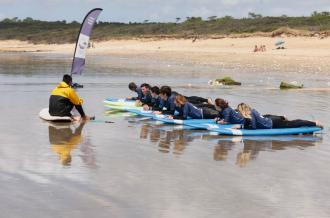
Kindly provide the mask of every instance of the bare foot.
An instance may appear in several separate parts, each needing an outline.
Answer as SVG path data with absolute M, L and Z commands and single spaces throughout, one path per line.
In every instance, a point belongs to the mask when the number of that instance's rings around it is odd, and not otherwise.
M 321 123 L 320 121 L 319 121 L 314 122 L 316 123 L 316 126 L 321 128 L 322 130 L 324 127 Z
M 80 116 L 73 116 L 72 119 L 72 121 L 77 122 L 78 122 L 82 119 L 81 118 Z
M 208 104 L 213 105 L 214 104 L 212 99 L 210 98 L 208 98 Z

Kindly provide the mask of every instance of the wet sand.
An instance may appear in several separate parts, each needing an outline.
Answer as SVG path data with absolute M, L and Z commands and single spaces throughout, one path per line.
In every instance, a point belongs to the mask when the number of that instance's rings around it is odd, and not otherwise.
M 329 131 L 329 104 L 328 92 L 314 90 L 302 92 L 292 91 L 281 91 L 275 88 L 284 72 L 243 69 L 231 67 L 219 69 L 215 67 L 199 65 L 185 65 L 169 60 L 152 60 L 136 57 L 129 58 L 119 57 L 102 58 L 96 55 L 90 55 L 84 75 L 74 78 L 78 82 L 84 84 L 84 88 L 79 90 L 79 95 L 85 99 L 85 109 L 88 114 L 93 114 L 100 120 L 110 120 L 116 123 L 110 124 L 98 122 L 81 125 L 52 125 L 39 119 L 37 115 L 41 108 L 47 107 L 50 90 L 57 84 L 63 73 L 70 70 L 70 56 L 25 54 L 2 54 L 0 61 L 0 100 L 2 104 L 0 108 L 0 145 L 1 213 L 5 217 L 197 217 L 328 217 L 330 213 L 330 176 L 328 168 L 330 164 Z M 114 114 L 106 116 L 102 101 L 105 97 L 122 97 L 128 95 L 127 84 L 131 79 L 139 83 L 144 81 L 154 84 L 169 84 L 181 93 L 214 98 L 220 96 L 229 100 L 233 106 L 245 100 L 263 113 L 285 114 L 290 118 L 318 119 L 324 121 L 325 129 L 322 135 L 310 136 L 252 138 L 227 137 L 210 135 L 207 131 L 182 130 L 124 114 Z M 222 70 L 244 82 L 242 87 L 227 88 L 209 87 L 206 81 L 219 75 Z M 311 87 L 326 86 L 326 75 L 320 80 L 308 72 L 286 75 L 288 79 L 301 79 Z M 264 85 L 260 80 L 268 81 Z

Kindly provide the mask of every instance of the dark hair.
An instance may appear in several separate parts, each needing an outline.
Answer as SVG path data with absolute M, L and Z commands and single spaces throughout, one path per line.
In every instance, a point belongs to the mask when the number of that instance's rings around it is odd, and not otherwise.
M 155 86 L 151 88 L 151 92 L 156 94 L 159 95 L 160 91 L 159 87 Z
M 222 109 L 228 108 L 229 107 L 228 102 L 223 99 L 219 98 L 215 99 L 215 105 L 221 108 Z
M 72 81 L 72 77 L 70 75 L 66 74 L 63 76 L 63 82 L 64 82 L 69 85 L 71 85 Z
M 140 88 L 144 87 L 148 89 L 152 88 L 151 87 L 149 84 L 145 83 L 144 83 L 142 84 L 141 84 Z
M 160 89 L 160 94 L 164 95 L 165 93 L 168 97 L 171 96 L 172 92 L 171 88 L 168 86 L 162 86 Z
M 128 85 L 128 87 L 131 91 L 135 91 L 137 88 L 137 86 L 134 82 L 130 82 Z

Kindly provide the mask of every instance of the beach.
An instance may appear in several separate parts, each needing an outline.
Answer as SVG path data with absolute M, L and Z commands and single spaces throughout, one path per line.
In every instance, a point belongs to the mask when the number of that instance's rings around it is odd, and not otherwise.
M 330 66 L 327 64 L 330 57 L 330 38 L 321 39 L 316 37 L 288 37 L 282 38 L 285 42 L 284 49 L 276 49 L 275 44 L 280 38 L 264 37 L 230 38 L 229 37 L 221 39 L 198 39 L 194 42 L 190 39 L 142 39 L 120 40 L 113 40 L 101 42 L 93 42 L 94 46 L 87 51 L 87 55 L 107 57 L 122 57 L 126 58 L 135 57 L 152 60 L 173 61 L 184 64 L 192 64 L 204 66 L 226 67 L 237 66 L 244 68 L 254 69 L 273 70 L 284 72 L 295 72 L 306 71 L 326 74 L 330 72 Z M 21 52 L 44 53 L 64 55 L 72 56 L 75 46 L 74 44 L 32 44 L 20 41 L 10 40 L 8 41 L 0 41 L 0 52 Z M 255 46 L 266 45 L 266 52 L 252 52 Z
M 85 86 L 77 91 L 79 96 L 84 99 L 84 109 L 87 115 L 95 115 L 98 122 L 89 122 L 85 124 L 59 124 L 42 121 L 37 114 L 42 109 L 48 107 L 50 93 L 62 79 L 64 73 L 70 73 L 74 45 L 32 45 L 15 41 L 1 42 L 0 65 L 1 115 L 0 132 L 1 143 L 0 152 L 1 210 L 4 217 L 172 217 L 226 217 L 230 218 L 245 217 L 326 217 L 330 214 L 329 185 L 330 177 L 327 167 L 330 163 L 329 134 L 329 106 L 328 92 L 317 90 L 310 91 L 309 87 L 323 87 L 329 89 L 329 77 L 325 67 L 327 62 L 327 40 L 306 39 L 306 44 L 303 40 L 285 39 L 287 50 L 271 50 L 275 39 L 259 38 L 254 41 L 250 39 L 238 39 L 192 40 L 126 40 L 95 43 L 95 47 L 88 50 L 85 69 L 82 75 L 74 75 L 74 81 Z M 104 99 L 130 97 L 134 95 L 126 87 L 131 80 L 139 84 L 146 82 L 152 85 L 169 85 L 176 91 L 185 95 L 215 98 L 220 97 L 228 100 L 233 107 L 242 102 L 248 103 L 262 113 L 285 115 L 290 119 L 300 118 L 323 121 L 325 128 L 322 133 L 314 135 L 299 135 L 271 137 L 233 137 L 218 135 L 208 131 L 186 129 L 182 126 L 167 125 L 127 113 L 110 112 L 103 104 Z M 243 83 L 241 87 L 217 87 L 208 85 L 208 80 L 228 75 Z M 302 82 L 307 88 L 303 91 L 279 90 L 278 86 L 281 80 Z M 266 44 L 267 52 L 252 53 L 255 43 Z

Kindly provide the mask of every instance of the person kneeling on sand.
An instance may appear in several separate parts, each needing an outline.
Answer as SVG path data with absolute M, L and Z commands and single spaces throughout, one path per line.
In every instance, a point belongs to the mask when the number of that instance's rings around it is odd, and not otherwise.
M 75 107 L 81 116 L 82 120 L 88 120 L 92 119 L 88 116 L 86 116 L 82 107 L 83 101 L 81 98 L 79 98 L 74 89 L 71 87 L 72 83 L 72 78 L 71 76 L 67 74 L 63 76 L 63 80 L 56 88 L 52 90 L 51 95 L 49 101 L 49 113 L 51 116 L 55 116 L 66 117 L 66 116 L 71 117 L 75 120 L 79 120 L 80 118 L 73 117 L 72 113 L 71 112 L 73 108 L 74 107 Z

